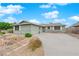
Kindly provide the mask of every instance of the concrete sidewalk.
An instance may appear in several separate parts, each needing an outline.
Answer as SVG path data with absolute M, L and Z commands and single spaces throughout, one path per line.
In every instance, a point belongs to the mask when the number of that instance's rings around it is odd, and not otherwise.
M 79 39 L 78 39 L 67 34 L 61 33 L 43 33 L 35 35 L 38 36 L 42 42 L 44 47 L 46 57 L 47 56 L 79 56 Z

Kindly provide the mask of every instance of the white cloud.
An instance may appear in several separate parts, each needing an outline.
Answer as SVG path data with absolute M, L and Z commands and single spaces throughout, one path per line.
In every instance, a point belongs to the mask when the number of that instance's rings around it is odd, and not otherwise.
M 8 17 L 2 21 L 7 22 L 12 23 L 17 22 L 16 18 L 10 17 Z
M 29 22 L 37 24 L 41 24 L 40 23 L 39 21 L 35 19 L 31 19 L 30 21 L 29 19 Z
M 72 16 L 68 18 L 74 20 L 76 21 L 79 21 L 79 16 Z
M 20 10 L 24 8 L 20 5 L 7 5 L 9 6 L 4 7 L 6 6 L 0 6 L 0 14 L 5 14 L 3 15 L 8 14 L 17 14 L 22 13 L 22 10 Z
M 63 23 L 68 26 L 71 26 L 72 24 L 68 22 Z
M 40 8 L 50 8 L 52 6 L 48 4 L 43 4 L 45 5 L 40 5 Z
M 47 3 L 49 4 L 44 4 L 40 5 L 40 8 L 51 8 L 56 9 L 58 7 L 56 5 L 64 6 L 70 4 L 68 3 Z
M 56 3 L 56 4 L 61 6 L 68 5 L 70 3 Z
M 68 3 L 48 3 L 51 5 L 59 5 L 62 6 L 70 4 Z
M 46 4 L 40 5 L 40 8 L 51 8 L 56 9 L 57 8 L 53 3 L 50 3 Z
M 56 23 L 65 23 L 67 21 L 64 19 L 54 19 L 53 22 Z
M 1 17 L 5 14 L 0 14 L 0 18 Z
M 53 19 L 53 23 L 61 23 L 65 25 L 66 25 L 66 27 L 73 25 L 72 24 L 66 21 L 68 20 L 65 19 Z
M 53 18 L 57 18 L 59 14 L 59 11 L 58 11 L 54 10 L 56 11 L 47 12 L 42 14 L 45 18 L 49 19 Z

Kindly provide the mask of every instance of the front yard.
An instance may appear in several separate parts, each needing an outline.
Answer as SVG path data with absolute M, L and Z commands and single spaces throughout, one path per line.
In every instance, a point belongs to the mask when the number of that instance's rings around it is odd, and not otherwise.
M 40 55 L 44 55 L 44 51 L 43 51 L 43 48 L 41 44 L 39 47 L 35 46 L 34 44 L 36 44 L 37 45 L 38 43 L 33 43 L 34 41 L 39 40 L 39 38 L 33 36 L 29 38 L 23 36 L 20 36 L 20 35 L 10 34 L 8 33 L 0 36 L 0 55 L 3 55 L 6 56 L 7 54 L 9 56 L 15 55 L 15 56 L 26 56 L 29 55 L 29 56 L 38 55 L 40 56 Z M 32 45 L 34 45 L 34 46 L 33 46 L 29 48 L 30 45 L 31 45 L 31 43 L 33 43 Z M 36 47 L 34 51 L 31 50 L 33 48 Z M 42 42 L 40 41 L 40 42 Z M 32 42 L 30 43 L 30 42 Z

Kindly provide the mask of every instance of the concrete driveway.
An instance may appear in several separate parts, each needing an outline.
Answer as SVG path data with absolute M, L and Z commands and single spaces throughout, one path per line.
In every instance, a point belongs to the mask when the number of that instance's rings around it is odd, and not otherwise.
M 46 56 L 79 56 L 79 39 L 78 39 L 67 34 L 61 33 L 43 33 L 35 35 L 38 36 L 42 42 L 43 43 L 44 51 Z

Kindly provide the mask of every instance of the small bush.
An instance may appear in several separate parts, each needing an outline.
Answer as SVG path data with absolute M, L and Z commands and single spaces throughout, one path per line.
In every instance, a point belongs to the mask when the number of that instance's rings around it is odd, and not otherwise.
M 32 39 L 29 44 L 29 48 L 33 51 L 34 51 L 38 48 L 42 46 L 42 44 L 40 40 L 38 39 Z
M 32 34 L 31 33 L 27 33 L 26 32 L 25 37 L 32 37 Z

